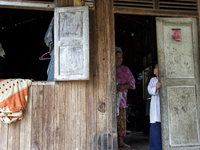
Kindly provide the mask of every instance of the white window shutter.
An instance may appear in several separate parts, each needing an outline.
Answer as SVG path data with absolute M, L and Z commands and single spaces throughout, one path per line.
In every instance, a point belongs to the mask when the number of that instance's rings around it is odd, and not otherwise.
M 83 6 L 79 7 L 59 7 L 55 8 L 55 12 L 54 17 L 55 20 L 54 25 L 54 53 L 55 57 L 54 63 L 55 61 L 54 75 L 55 81 L 81 80 L 88 80 L 89 78 L 89 13 L 88 6 Z

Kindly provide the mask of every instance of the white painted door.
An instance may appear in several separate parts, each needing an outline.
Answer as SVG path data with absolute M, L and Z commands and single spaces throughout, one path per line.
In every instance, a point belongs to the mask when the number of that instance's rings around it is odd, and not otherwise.
M 54 75 L 55 81 L 81 80 L 88 80 L 89 78 L 89 13 L 88 6 L 82 6 L 80 7 L 56 7 L 55 9 L 54 20 L 55 18 L 54 25 L 54 48 L 55 60 Z
M 196 18 L 165 18 L 157 17 L 156 20 L 158 61 L 159 67 L 159 79 L 162 84 L 162 87 L 160 92 L 161 100 L 161 111 L 162 133 L 162 138 L 163 150 L 200 150 L 200 138 L 199 134 L 200 120 L 200 98 L 199 61 L 198 38 L 197 22 Z M 181 33 L 179 34 L 181 37 L 181 42 L 177 41 L 172 37 L 173 33 L 172 29 L 180 29 Z

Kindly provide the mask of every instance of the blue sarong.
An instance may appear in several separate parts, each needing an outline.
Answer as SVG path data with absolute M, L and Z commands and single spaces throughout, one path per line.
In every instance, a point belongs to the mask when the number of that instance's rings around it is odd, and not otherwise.
M 150 150 L 162 150 L 162 144 L 161 129 L 161 123 L 159 122 L 155 123 L 150 123 L 150 127 L 149 142 Z

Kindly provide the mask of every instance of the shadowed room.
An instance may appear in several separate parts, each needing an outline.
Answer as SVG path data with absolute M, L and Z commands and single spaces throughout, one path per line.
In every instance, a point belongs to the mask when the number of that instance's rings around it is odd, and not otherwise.
M 123 52 L 123 65 L 127 66 L 131 71 L 135 79 L 136 90 L 128 90 L 127 100 L 126 115 L 126 132 L 127 136 L 124 138 L 124 142 L 129 145 L 131 145 L 131 148 L 137 149 L 143 149 L 145 150 L 149 148 L 149 129 L 150 125 L 149 120 L 149 114 L 150 96 L 147 91 L 147 86 L 149 81 L 152 76 L 152 64 L 157 61 L 157 49 L 156 36 L 155 17 L 151 16 L 126 15 L 122 14 L 115 14 L 115 45 L 121 48 Z
M 50 59 L 50 55 L 48 54 L 43 57 L 48 59 L 43 60 L 38 59 L 45 53 L 49 51 L 49 49 L 44 41 L 45 34 L 51 21 L 53 17 L 54 12 L 50 11 L 26 10 L 20 9 L 22 10 L 16 9 L 8 9 L 0 8 L 0 42 L 5 52 L 5 58 L 0 57 L 0 79 L 15 78 L 24 78 L 38 80 L 42 80 L 47 81 L 47 70 Z

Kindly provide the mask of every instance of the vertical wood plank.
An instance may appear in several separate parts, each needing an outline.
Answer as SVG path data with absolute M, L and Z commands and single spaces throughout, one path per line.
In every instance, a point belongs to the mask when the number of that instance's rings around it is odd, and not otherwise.
M 97 84 L 99 79 L 98 78 L 99 74 L 98 73 L 99 68 L 97 59 L 98 55 L 98 29 L 99 25 L 98 24 L 97 11 L 90 11 L 90 29 L 92 29 L 90 32 L 90 48 L 91 46 L 90 53 L 90 76 L 90 82 L 88 83 L 87 94 L 87 137 L 88 143 L 87 141 L 88 147 L 87 145 L 88 150 L 92 149 L 96 150 L 98 148 L 97 131 L 97 112 L 98 104 L 97 106 L 98 94 L 98 84 Z M 97 3 L 94 4 L 97 5 Z
M 64 82 L 66 86 L 66 97 L 65 101 L 66 105 L 65 107 L 66 115 L 65 130 L 65 148 L 67 149 L 71 149 L 71 144 L 72 146 L 71 139 L 73 135 L 71 137 L 71 127 L 72 129 L 71 125 L 72 125 L 70 118 L 71 114 L 70 115 L 71 111 L 70 109 L 72 106 L 70 104 L 72 100 L 71 92 L 72 90 L 72 83 L 71 81 L 69 82 Z
M 79 90 L 82 91 L 83 94 L 80 96 L 80 102 L 82 102 L 83 106 L 83 108 L 81 105 L 82 110 L 83 109 L 81 113 L 81 115 L 82 121 L 80 126 L 82 135 L 81 136 L 81 147 L 82 145 L 81 149 L 87 150 L 86 149 L 87 135 L 86 137 L 87 128 L 86 123 L 87 125 L 86 121 L 87 123 L 86 117 L 87 113 L 86 115 L 86 107 L 87 109 L 86 104 L 86 100 L 87 102 L 86 95 L 86 81 L 82 81 L 82 83 Z M 85 88 L 82 88 L 83 87 Z
M 46 150 L 53 150 L 54 146 L 54 114 L 54 85 L 47 85 L 49 86 L 44 86 L 44 95 L 43 112 L 43 149 Z
M 107 111 L 110 107 L 107 102 L 109 101 L 106 96 L 107 90 L 107 61 L 108 61 L 106 53 L 107 49 L 106 45 L 107 39 L 107 34 L 106 30 L 105 25 L 107 26 L 106 21 L 106 17 L 105 19 L 106 14 L 105 9 L 105 0 L 101 0 L 97 2 L 97 7 L 96 5 L 97 11 L 98 31 L 98 44 L 97 63 L 99 67 L 98 70 L 99 77 L 98 75 L 98 84 L 97 82 L 98 87 L 98 91 L 97 108 L 97 134 L 98 150 L 106 150 L 107 148 L 107 117 L 108 113 Z
M 79 91 L 79 89 L 81 81 L 77 81 L 77 85 L 76 89 L 77 87 L 77 93 L 76 91 L 77 96 L 76 103 L 76 133 L 75 131 L 76 135 L 76 148 L 81 149 L 81 133 L 82 135 L 80 125 L 81 125 L 81 126 L 85 124 L 83 123 L 81 124 L 81 119 L 82 121 L 81 117 L 81 114 L 79 114 L 83 112 L 81 112 L 82 110 L 83 109 L 79 106 L 82 105 L 82 107 L 84 107 L 82 102 L 80 103 L 80 94 L 83 98 L 84 95 L 81 95 L 83 93 Z
M 107 110 L 108 114 L 107 119 L 107 132 L 108 130 L 107 137 L 107 149 L 113 149 L 113 150 L 117 149 L 118 145 L 117 138 L 117 125 L 116 106 L 116 77 L 115 58 L 115 41 L 112 39 L 115 39 L 114 30 L 114 16 L 113 5 L 113 1 L 104 1 L 106 2 L 105 7 L 106 5 L 106 11 L 105 9 L 106 15 L 106 21 L 107 27 L 106 25 L 107 39 L 107 46 L 106 50 L 107 49 L 108 62 L 107 71 L 108 69 L 107 77 L 108 81 L 107 82 L 107 89 L 108 87 L 107 94 L 107 100 L 108 100 L 107 104 L 109 108 Z
M 79 134 L 78 138 L 77 139 L 77 147 L 80 149 L 86 150 L 86 137 L 87 139 L 86 134 L 86 88 L 85 90 L 86 85 L 86 81 L 79 81 L 78 84 L 77 95 L 78 93 L 77 102 L 77 124 L 76 124 L 77 126 L 76 131 L 77 129 L 77 134 Z
M 29 90 L 28 98 L 27 102 L 28 100 L 26 107 L 25 112 L 21 121 L 20 132 L 20 150 L 30 150 L 31 148 L 31 137 L 32 121 L 32 99 L 33 101 L 32 96 L 32 87 L 30 87 Z
M 72 88 L 70 94 L 71 92 L 71 99 L 68 101 L 70 101 L 69 105 L 70 109 L 70 119 L 69 121 L 71 122 L 70 126 L 71 132 L 70 130 L 70 135 L 69 135 L 70 137 L 71 147 L 69 148 L 74 149 L 78 148 L 76 146 L 77 138 L 76 127 L 77 119 L 76 121 L 77 113 L 76 107 L 77 103 L 77 85 L 78 81 L 72 81 Z
M 17 122 L 10 124 L 9 123 L 8 138 L 8 150 L 18 150 L 21 148 L 19 147 L 20 145 L 19 146 L 20 140 L 20 127 L 21 121 L 17 121 Z
M 90 33 L 89 38 L 90 36 L 90 43 L 89 41 L 90 47 L 90 80 L 88 81 L 86 81 L 86 100 L 87 98 L 86 105 L 86 109 L 87 131 L 86 135 L 87 137 L 87 141 L 86 149 L 88 150 L 95 149 L 93 150 L 97 149 L 95 148 L 97 144 L 96 139 L 97 135 L 96 134 L 96 110 L 97 112 L 96 105 L 97 107 L 96 102 L 97 98 L 95 93 L 96 93 L 97 90 L 95 82 L 97 78 L 96 75 L 96 71 L 97 67 L 96 63 L 97 47 L 95 43 L 97 42 L 97 38 L 96 19 L 96 11 L 91 11 L 90 9 L 89 16 L 90 20 L 89 18 L 90 24 L 89 22 L 90 28 Z
M 113 112 L 115 116 L 115 107 L 112 106 L 115 104 L 115 80 L 116 76 L 115 71 L 115 66 L 114 39 L 114 32 L 113 34 L 114 28 L 114 16 L 112 8 L 112 2 L 110 1 L 102 0 L 97 2 L 96 7 L 95 6 L 97 13 L 98 35 L 97 44 L 98 45 L 97 50 L 98 48 L 97 55 L 97 60 L 98 72 L 97 70 L 98 77 L 97 86 L 98 84 L 98 88 L 97 111 L 97 135 L 98 149 L 104 150 L 113 148 L 112 149 L 117 148 L 117 142 L 116 121 L 116 117 L 113 117 Z M 111 141 L 114 140 L 115 142 Z
M 65 137 L 66 131 L 65 133 L 66 119 L 66 109 L 65 111 L 66 105 L 66 93 L 65 82 L 59 82 L 59 85 L 56 85 L 55 88 L 55 114 L 54 131 L 54 150 L 65 150 Z
M 6 150 L 8 149 L 8 133 L 9 125 L 4 123 L 1 121 L 0 122 L 0 136 L 1 134 L 3 138 L 1 138 L 0 143 L 1 147 L 4 147 L 5 149 Z
M 31 134 L 32 138 L 31 141 L 31 149 L 37 150 L 38 149 L 42 149 L 43 147 L 43 117 L 43 108 L 44 90 L 43 86 L 39 85 L 41 86 L 32 86 L 32 127 Z
M 71 81 L 69 82 L 65 82 L 66 84 L 66 112 L 67 110 L 66 118 L 67 116 L 66 125 L 66 143 L 65 141 L 66 145 L 65 144 L 66 149 L 73 149 L 77 148 L 76 146 L 76 142 L 77 136 L 76 129 L 77 109 L 76 111 L 77 95 L 77 82 L 79 81 Z

